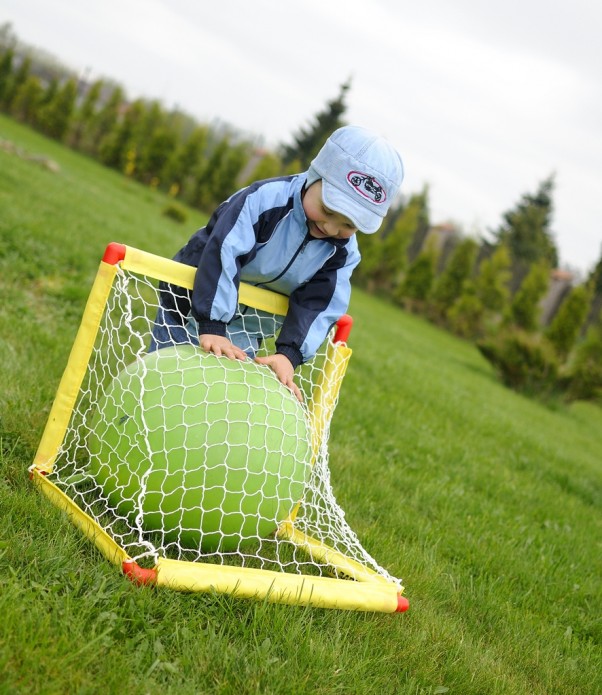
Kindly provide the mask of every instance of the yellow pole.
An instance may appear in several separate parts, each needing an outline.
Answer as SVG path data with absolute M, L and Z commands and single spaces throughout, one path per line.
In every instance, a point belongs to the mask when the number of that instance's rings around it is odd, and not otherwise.
M 62 443 L 85 375 L 109 294 L 117 271 L 116 265 L 101 261 L 69 358 L 58 388 L 33 464 L 38 470 L 48 473 L 52 471 L 58 451 Z

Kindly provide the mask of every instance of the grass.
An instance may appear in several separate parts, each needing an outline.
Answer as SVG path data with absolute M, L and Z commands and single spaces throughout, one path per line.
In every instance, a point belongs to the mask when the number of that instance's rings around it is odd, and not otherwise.
M 0 693 L 114 693 L 123 689 L 138 693 L 337 693 L 593 695 L 602 691 L 602 562 L 602 410 L 584 403 L 547 408 L 503 388 L 475 347 L 356 290 L 350 308 L 356 322 L 349 342 L 354 351 L 334 421 L 330 444 L 333 485 L 349 522 L 371 554 L 394 575 L 403 577 L 412 608 L 404 615 L 366 614 L 279 606 L 212 595 L 178 593 L 132 586 L 30 485 L 27 475 L 102 252 L 109 241 L 119 241 L 170 257 L 204 219 L 192 210 L 185 226 L 162 215 L 167 199 L 1 117 L 0 138 L 59 163 L 58 174 L 0 148 L 0 381 L 0 518 Z

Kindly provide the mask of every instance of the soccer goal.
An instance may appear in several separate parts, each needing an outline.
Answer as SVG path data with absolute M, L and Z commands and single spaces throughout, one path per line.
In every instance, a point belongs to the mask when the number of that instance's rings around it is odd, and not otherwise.
M 409 606 L 401 582 L 378 564 L 350 527 L 332 489 L 328 457 L 330 425 L 351 352 L 347 342 L 352 320 L 346 314 L 334 327 L 317 355 L 297 370 L 296 381 L 304 396 L 301 404 L 267 367 L 252 361 L 233 361 L 205 353 L 191 342 L 150 351 L 152 330 L 159 306 L 159 281 L 190 292 L 196 269 L 129 246 L 111 242 L 103 256 L 30 473 L 34 482 L 102 552 L 134 581 L 185 591 L 214 592 L 287 604 L 367 611 L 402 612 Z M 266 336 L 275 331 L 288 306 L 288 297 L 242 283 L 239 294 L 239 322 Z M 268 354 L 274 350 L 274 337 L 263 340 L 258 354 Z

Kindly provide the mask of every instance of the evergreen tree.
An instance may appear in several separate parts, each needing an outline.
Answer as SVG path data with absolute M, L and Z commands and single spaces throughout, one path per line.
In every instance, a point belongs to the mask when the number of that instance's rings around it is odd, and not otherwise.
M 10 87 L 13 65 L 14 54 L 12 49 L 6 49 L 3 53 L 0 59 L 0 108 L 4 109 L 6 96 Z
M 241 143 L 227 149 L 218 171 L 218 175 L 214 180 L 214 184 L 212 190 L 213 202 L 213 206 L 217 205 L 235 192 L 238 187 L 237 182 L 240 173 L 249 157 L 249 148 L 247 143 Z
M 596 265 L 590 274 L 588 282 L 592 289 L 592 297 L 586 321 L 584 323 L 582 334 L 585 335 L 589 328 L 600 322 L 602 315 L 602 255 Z
M 118 86 L 113 89 L 110 96 L 94 115 L 90 124 L 89 141 L 89 145 L 86 143 L 86 150 L 95 155 L 99 153 L 102 145 L 117 126 L 120 112 L 124 103 L 124 94 L 122 88 Z
M 407 252 L 408 261 L 412 263 L 421 253 L 424 247 L 429 234 L 430 227 L 429 204 L 429 188 L 426 184 L 422 190 L 421 194 L 422 198 L 423 212 L 419 217 L 417 226 L 413 237 L 408 247 Z
M 123 118 L 105 138 L 100 145 L 99 152 L 102 163 L 131 175 L 135 172 L 137 155 L 136 148 L 136 137 L 137 127 L 144 115 L 144 104 L 142 100 L 137 100 L 128 106 Z
M 102 80 L 97 80 L 91 85 L 74 117 L 73 130 L 71 138 L 71 145 L 76 149 L 80 149 L 85 136 L 91 129 L 93 122 L 96 108 L 99 101 L 104 84 Z
M 261 158 L 253 169 L 251 174 L 244 183 L 244 185 L 249 185 L 256 181 L 268 179 L 278 176 L 280 174 L 282 167 L 282 163 L 279 157 L 271 152 L 266 152 Z
M 40 102 L 43 97 L 43 89 L 38 78 L 33 75 L 29 75 L 17 90 L 11 100 L 11 115 L 19 121 L 33 125 L 36 119 Z
M 176 137 L 175 133 L 162 126 L 154 132 L 140 153 L 139 174 L 138 178 L 145 183 L 149 183 L 152 181 L 159 183 L 163 171 L 176 145 Z
M 512 300 L 510 308 L 510 319 L 517 327 L 526 331 L 536 331 L 539 325 L 540 303 L 544 296 L 549 284 L 549 266 L 544 260 L 533 265 Z
M 202 168 L 202 163 L 207 145 L 208 131 L 206 127 L 197 126 L 186 140 L 174 149 L 166 165 L 163 176 L 172 195 L 180 195 L 187 199 L 189 192 L 189 183 Z
M 19 66 L 17 70 L 12 72 L 8 81 L 7 84 L 4 95 L 4 107 L 10 114 L 12 111 L 12 105 L 16 96 L 30 76 L 31 66 L 31 60 L 30 56 L 26 56 Z
M 410 310 L 418 313 L 423 311 L 433 285 L 437 260 L 437 251 L 435 245 L 427 242 L 426 246 L 416 258 L 410 263 L 402 283 L 395 295 L 396 300 Z
M 503 214 L 503 223 L 494 234 L 496 243 L 507 245 L 511 255 L 513 274 L 511 287 L 512 293 L 518 288 L 533 264 L 543 261 L 551 267 L 556 267 L 558 263 L 558 253 L 550 231 L 553 208 L 552 198 L 554 186 L 554 176 L 552 175 L 541 183 L 535 194 L 525 194 L 515 208 Z
M 430 299 L 429 313 L 434 320 L 439 321 L 445 318 L 448 310 L 461 295 L 466 281 L 471 277 L 478 248 L 477 242 L 471 238 L 465 238 L 458 243 L 454 249 L 442 272 L 436 279 Z
M 155 100 L 150 102 L 139 100 L 141 107 L 141 116 L 135 124 L 135 143 L 138 150 L 141 152 L 157 130 L 166 128 L 167 117 L 159 102 Z
M 382 246 L 382 258 L 379 273 L 380 284 L 386 289 L 393 292 L 399 284 L 403 273 L 407 266 L 407 249 L 418 228 L 422 226 L 428 226 L 428 212 L 424 194 L 410 196 L 409 202 L 403 207 L 402 212 L 398 215 L 393 224 L 383 235 Z
M 455 334 L 468 339 L 476 339 L 482 336 L 484 332 L 484 327 L 485 307 L 477 292 L 475 282 L 471 280 L 467 280 L 464 284 L 462 293 L 455 301 L 449 309 L 447 313 L 447 320 L 450 328 Z
M 77 87 L 74 79 L 69 79 L 63 86 L 58 89 L 53 97 L 50 101 L 40 108 L 39 117 L 39 126 L 42 131 L 49 136 L 60 141 L 63 139 L 68 130 L 74 108 L 77 95 Z
M 568 296 L 564 299 L 552 321 L 545 332 L 545 336 L 552 344 L 561 358 L 567 358 L 578 336 L 587 314 L 588 308 L 592 293 L 592 287 L 588 285 L 581 285 L 572 289 Z
M 248 157 L 248 145 L 240 144 L 234 147 L 230 146 L 228 137 L 224 137 L 217 145 L 207 160 L 203 169 L 197 179 L 195 190 L 194 204 L 204 211 L 210 212 L 237 189 L 237 178 Z
M 475 281 L 475 290 L 483 305 L 486 310 L 493 313 L 501 313 L 509 303 L 510 295 L 508 283 L 510 278 L 510 255 L 506 246 L 501 244 L 489 258 L 485 258 L 478 267 L 478 271 Z
M 5 22 L 0 25 L 0 49 L 14 51 L 17 43 L 17 38 L 13 30 L 12 22 Z
M 361 262 L 353 274 L 353 279 L 355 283 L 373 292 L 376 287 L 377 281 L 382 263 L 383 253 L 383 243 L 382 230 L 378 230 L 375 234 L 365 234 L 359 233 L 356 235 L 359 249 L 361 256 Z
M 333 132 L 344 124 L 342 117 L 346 110 L 345 99 L 351 84 L 349 80 L 341 85 L 338 96 L 333 100 L 328 102 L 325 109 L 318 113 L 308 127 L 302 127 L 294 137 L 292 145 L 284 145 L 281 150 L 281 157 L 285 167 L 297 159 L 300 165 L 300 171 L 307 169 L 311 161 L 316 155 L 326 140 Z

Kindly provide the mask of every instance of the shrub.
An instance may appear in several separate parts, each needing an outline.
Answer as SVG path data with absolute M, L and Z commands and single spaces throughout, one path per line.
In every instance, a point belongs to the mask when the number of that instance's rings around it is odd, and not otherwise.
M 577 348 L 573 365 L 569 372 L 567 399 L 572 400 L 590 400 L 602 402 L 602 326 L 598 325 L 590 330 L 584 342 Z
M 498 372 L 504 384 L 515 390 L 528 395 L 536 395 L 545 396 L 549 395 L 558 388 L 559 384 L 558 378 L 559 368 L 558 358 L 552 346 L 541 336 L 529 334 L 519 329 L 501 333 L 493 339 L 480 341 L 477 344 L 478 349 L 492 364 Z
M 173 204 L 169 204 L 163 209 L 162 214 L 178 223 L 182 223 L 186 222 L 187 218 L 187 214 L 185 210 L 181 207 L 177 205 Z

